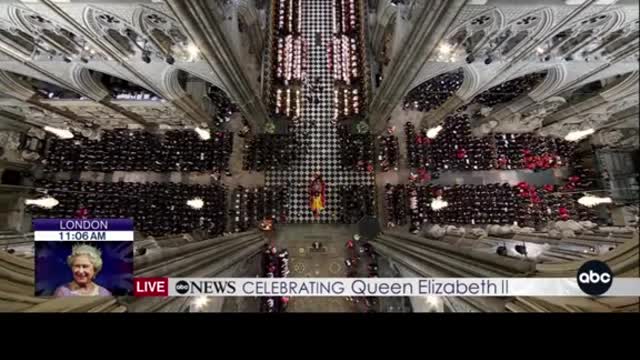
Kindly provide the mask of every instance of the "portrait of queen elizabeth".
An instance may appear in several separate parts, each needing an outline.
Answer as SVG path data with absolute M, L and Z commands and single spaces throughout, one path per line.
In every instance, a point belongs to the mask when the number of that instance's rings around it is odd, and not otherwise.
M 57 288 L 54 294 L 55 297 L 82 296 L 107 296 L 111 295 L 110 291 L 99 285 L 95 281 L 96 277 L 102 268 L 103 263 L 100 250 L 90 245 L 83 244 L 73 246 L 71 254 L 67 258 L 67 263 L 72 273 L 73 279 L 72 281 Z

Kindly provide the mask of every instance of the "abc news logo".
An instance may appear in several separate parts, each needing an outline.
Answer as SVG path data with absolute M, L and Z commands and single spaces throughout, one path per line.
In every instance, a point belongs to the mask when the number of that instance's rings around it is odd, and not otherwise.
M 232 281 L 192 281 L 188 282 L 183 280 L 181 280 L 176 283 L 175 287 L 175 291 L 182 295 L 186 294 L 190 292 L 198 294 L 235 294 L 236 290 L 236 284 Z
M 591 260 L 586 262 L 578 269 L 577 278 L 578 285 L 583 292 L 593 296 L 597 296 L 607 293 L 613 282 L 613 273 L 606 263 L 596 260 Z

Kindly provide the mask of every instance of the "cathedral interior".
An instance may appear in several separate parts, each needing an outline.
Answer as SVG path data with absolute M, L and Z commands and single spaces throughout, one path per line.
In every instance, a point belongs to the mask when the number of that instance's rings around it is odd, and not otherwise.
M 575 312 L 640 312 L 638 297 L 387 297 L 359 299 L 340 297 L 265 298 L 261 297 L 135 297 L 131 296 L 45 297 L 34 294 L 36 253 L 32 220 L 51 218 L 133 218 L 135 225 L 132 260 L 135 277 L 388 277 L 427 278 L 448 277 L 573 277 L 584 262 L 595 258 L 606 263 L 617 277 L 639 277 L 638 231 L 639 1 L 635 0 L 149 0 L 0 0 L 0 312 Z M 269 252 L 287 250 L 287 262 L 270 263 Z

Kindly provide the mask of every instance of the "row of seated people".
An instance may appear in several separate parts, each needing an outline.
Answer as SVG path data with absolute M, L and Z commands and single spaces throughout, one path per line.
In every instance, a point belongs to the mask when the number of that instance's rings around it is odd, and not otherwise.
M 297 159 L 297 155 L 301 150 L 303 143 L 294 133 L 287 134 L 260 134 L 247 138 L 244 145 L 243 169 L 249 171 L 260 171 L 285 170 Z
M 286 278 L 290 272 L 289 269 L 289 254 L 286 248 L 279 251 L 275 246 L 267 244 L 262 254 L 261 263 L 261 277 L 272 278 Z M 284 297 L 262 297 L 260 303 L 260 311 L 263 312 L 273 313 L 278 312 L 285 312 L 290 298 L 282 296 Z
M 395 185 L 388 183 L 385 186 L 385 193 L 384 197 L 385 205 L 385 219 L 387 228 L 392 228 L 396 226 L 401 226 L 407 224 L 408 206 L 407 208 L 408 200 L 406 186 L 402 184 Z
M 215 120 L 218 126 L 219 127 L 230 120 L 230 117 L 235 113 L 240 111 L 239 107 L 233 102 L 223 90 L 215 86 L 209 86 L 207 90 L 207 96 L 211 102 L 211 103 L 216 109 L 216 113 Z
M 329 60 L 328 64 L 331 70 L 335 70 L 334 76 L 339 80 L 343 81 L 349 84 L 351 80 L 362 79 L 364 76 L 364 69 L 365 65 L 361 60 L 365 44 L 363 30 L 360 13 L 360 2 L 356 0 L 334 0 L 332 5 L 335 16 L 333 24 L 333 36 L 327 50 Z
M 366 105 L 366 80 L 369 76 L 365 61 L 363 61 L 366 43 L 364 38 L 361 2 L 356 0 L 333 0 L 332 5 L 334 17 L 333 36 L 327 45 L 327 65 L 335 83 L 337 92 L 333 97 L 334 119 L 338 121 L 352 119 L 357 120 L 364 114 Z
M 533 226 L 550 221 L 563 221 L 570 220 L 599 222 L 598 217 L 594 209 L 583 206 L 578 203 L 578 199 L 583 195 L 573 191 L 583 187 L 584 183 L 581 182 L 579 177 L 570 177 L 569 181 L 561 186 L 549 184 L 539 187 L 533 186 L 525 182 L 521 182 L 517 185 L 520 197 L 524 199 L 530 206 L 520 208 L 520 216 L 530 220 L 527 224 Z
M 396 170 L 399 164 L 400 150 L 398 137 L 393 135 L 389 135 L 385 136 L 379 136 L 379 152 L 378 159 L 380 168 L 384 173 L 392 169 Z
M 416 130 L 413 124 L 408 121 L 405 125 L 405 132 L 407 140 L 407 154 L 410 167 L 415 169 L 424 168 L 430 171 L 451 170 L 482 170 L 492 168 L 493 160 L 491 155 L 492 147 L 489 138 L 472 138 L 467 116 L 456 114 L 447 118 L 437 136 L 433 139 L 427 137 L 426 130 Z
M 494 134 L 496 149 L 497 169 L 517 169 L 544 170 L 557 167 L 564 166 L 572 156 L 575 150 L 575 144 L 560 138 L 550 137 L 542 137 L 529 133 L 522 134 Z
M 273 4 L 272 25 L 272 40 L 269 67 L 268 71 L 269 77 L 269 97 L 268 101 L 271 115 L 276 118 L 282 118 L 290 120 L 299 117 L 304 99 L 299 88 L 305 75 L 306 61 L 308 52 L 307 45 L 301 34 L 302 15 L 301 8 L 301 0 L 275 0 Z
M 566 191 L 583 190 L 595 190 L 602 187 L 602 185 L 605 180 L 602 175 L 598 174 L 596 170 L 590 167 L 585 167 L 579 158 L 571 161 L 571 165 L 569 168 L 569 175 L 564 179 L 566 183 L 562 189 Z
M 145 100 L 158 101 L 163 99 L 152 92 L 147 90 L 144 88 L 125 80 L 114 77 L 102 75 L 101 78 L 101 82 L 105 88 L 110 90 L 111 98 L 115 100 Z
M 373 185 L 347 185 L 347 186 L 338 186 L 339 198 L 340 200 L 337 207 L 338 222 L 344 224 L 353 224 L 358 222 L 365 216 L 375 216 L 375 194 Z
M 34 218 L 133 218 L 135 229 L 146 235 L 159 236 L 204 231 L 210 236 L 219 236 L 225 231 L 226 223 L 226 188 L 221 185 L 189 185 L 177 183 L 161 183 L 155 182 L 145 183 L 123 182 L 84 182 L 72 180 L 54 181 L 44 179 L 35 181 L 35 186 L 57 200 L 59 204 L 50 209 L 32 206 L 28 208 Z M 187 201 L 200 198 L 205 204 L 199 209 L 188 206 Z
M 454 170 L 524 169 L 542 170 L 567 164 L 575 149 L 575 144 L 562 139 L 558 139 L 551 137 L 542 137 L 531 134 L 497 134 L 480 138 L 471 135 L 470 119 L 467 114 L 457 113 L 447 117 L 436 137 L 432 139 L 428 137 L 426 130 L 416 130 L 413 124 L 408 121 L 405 125 L 405 132 L 407 139 L 407 153 L 410 168 L 425 168 L 431 171 Z
M 160 136 L 144 131 L 134 131 L 125 129 L 103 131 L 99 140 L 94 140 L 79 136 L 69 139 L 52 139 L 49 144 L 44 161 L 46 172 L 75 171 L 98 171 L 102 172 L 125 171 L 151 171 L 160 172 L 181 171 L 216 172 L 229 171 L 229 160 L 233 147 L 233 133 L 213 132 L 210 140 L 202 140 L 194 131 L 186 130 L 171 130 Z
M 472 101 L 472 103 L 477 103 L 489 107 L 493 107 L 499 104 L 503 104 L 511 101 L 522 95 L 526 94 L 530 92 L 543 81 L 546 76 L 546 72 L 528 74 L 505 82 L 504 82 L 477 95 Z
M 272 24 L 275 37 L 276 35 L 300 34 L 302 30 L 301 28 L 302 16 L 302 0 L 274 0 L 273 4 L 271 17 L 273 20 Z
M 410 91 L 404 99 L 403 110 L 411 110 L 423 112 L 427 112 L 440 106 L 460 88 L 464 80 L 464 73 L 462 69 L 442 74 L 435 77 L 421 84 Z
M 584 221 L 588 220 L 596 222 L 598 218 L 592 210 L 578 204 L 576 195 L 565 191 L 563 187 L 548 185 L 537 187 L 525 183 L 521 183 L 515 186 L 506 183 L 502 184 L 437 186 L 394 185 L 386 186 L 385 197 L 387 214 L 387 227 L 405 224 L 404 214 L 408 214 L 412 225 L 410 231 L 417 232 L 422 223 L 463 225 L 514 224 L 534 227 L 550 221 L 571 220 Z M 434 211 L 431 205 L 435 198 L 447 202 L 447 206 Z M 396 199 L 407 199 L 404 203 Z
M 269 219 L 276 223 L 286 223 L 288 214 L 288 191 L 286 187 L 267 187 L 247 188 L 243 186 L 238 186 L 233 192 L 231 203 L 232 208 L 229 211 L 233 232 L 243 232 L 253 228 L 257 227 L 259 223 L 265 219 Z
M 341 167 L 346 170 L 367 171 L 372 172 L 374 169 L 374 147 L 372 135 L 368 133 L 361 134 L 357 133 L 352 133 L 347 125 L 342 125 L 337 128 L 339 138 Z
M 292 124 L 297 124 L 300 119 L 306 101 L 310 103 L 313 101 L 320 101 L 317 97 L 315 99 L 309 95 L 303 97 L 303 91 L 297 88 L 293 90 L 289 85 L 273 84 L 270 91 L 271 95 L 269 101 L 270 116 L 274 119 L 281 119 L 294 122 Z
M 360 31 L 361 21 L 361 16 L 360 18 L 361 11 L 360 2 L 356 0 L 332 0 L 332 13 L 336 15 L 334 24 L 337 26 L 333 29 L 335 33 L 356 34 Z

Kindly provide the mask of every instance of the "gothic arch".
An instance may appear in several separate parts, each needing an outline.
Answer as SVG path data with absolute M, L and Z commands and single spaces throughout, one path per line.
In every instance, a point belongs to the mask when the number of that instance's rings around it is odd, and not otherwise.
M 182 70 L 174 67 L 169 67 L 171 68 L 167 68 L 162 76 L 162 85 L 164 89 L 171 99 L 179 99 L 188 96 L 186 92 L 180 84 L 179 77 Z
M 471 101 L 489 107 L 510 102 L 520 97 L 520 96 L 528 94 L 543 82 L 549 72 L 548 70 L 544 70 L 520 75 L 501 82 L 476 94 Z M 519 92 L 514 92 L 511 88 L 515 86 L 518 88 Z
M 253 6 L 245 1 L 240 1 L 238 5 L 238 13 L 239 21 L 243 21 L 247 28 L 247 35 L 250 40 L 252 49 L 255 55 L 260 58 L 264 41 L 263 31 L 260 28 L 260 23 L 258 14 Z
M 525 47 L 534 38 L 549 31 L 553 24 L 553 13 L 551 9 L 547 8 L 541 8 L 532 11 L 512 21 L 504 27 L 500 29 L 499 33 L 487 42 L 479 52 L 482 56 L 490 56 L 493 58 L 509 58 Z
M 135 23 L 137 28 L 141 29 L 142 34 L 152 41 L 155 47 L 159 49 L 168 60 L 170 56 L 175 60 L 188 61 L 193 61 L 192 56 L 189 52 L 189 46 L 193 43 L 186 34 L 175 19 L 157 10 L 143 6 L 136 9 L 134 15 Z
M 26 81 L 15 76 L 16 73 L 13 73 L 9 71 L 0 70 L 0 93 L 3 93 L 15 98 L 23 100 L 29 99 L 35 95 L 35 92 L 30 85 Z
M 88 68 L 84 67 L 80 65 L 74 65 L 71 69 L 71 77 L 72 81 L 75 86 L 83 91 L 83 93 L 90 94 L 95 98 L 101 99 L 105 98 L 109 96 L 109 91 L 92 76 Z
M 634 45 L 637 47 L 638 40 L 640 32 L 640 18 L 623 25 L 607 34 L 604 34 L 585 46 L 581 52 L 581 57 L 587 60 L 597 60 L 601 58 L 615 58 L 615 55 Z
M 564 83 L 566 79 L 567 74 L 567 70 L 565 64 L 558 64 L 546 69 L 547 73 L 543 81 L 528 94 L 534 101 L 541 101 L 547 97 L 551 96 L 561 88 Z
M 445 36 L 444 44 L 447 44 L 449 48 L 446 54 L 442 54 L 447 58 L 451 56 L 463 58 L 474 55 L 478 51 L 504 27 L 504 15 L 499 9 L 494 8 L 486 11 L 467 20 Z
M 595 14 L 585 18 L 580 19 L 568 25 L 561 30 L 555 33 L 550 35 L 546 42 L 537 48 L 539 55 L 544 61 L 548 61 L 554 58 L 561 58 L 565 60 L 570 61 L 579 56 L 581 51 L 590 44 L 606 34 L 613 29 L 620 26 L 624 22 L 625 14 L 620 10 L 614 10 L 603 13 Z
M 25 100 L 34 96 L 40 97 L 46 100 L 45 92 L 48 91 L 60 93 L 66 93 L 66 95 L 71 95 L 70 99 L 79 99 L 83 97 L 74 90 L 60 85 L 46 78 L 40 78 L 29 75 L 22 74 L 11 70 L 0 70 L 3 74 L 2 79 L 6 86 L 10 86 L 9 92 L 14 96 Z
M 223 85 L 218 82 L 214 81 L 195 72 L 190 69 L 178 67 L 171 67 L 164 72 L 162 76 L 163 81 L 162 82 L 164 89 L 173 96 L 180 97 L 186 95 L 186 93 L 179 80 L 181 72 L 191 76 L 197 78 L 214 86 L 225 92 L 228 97 L 231 98 L 228 93 L 227 89 Z
M 186 69 L 182 69 L 175 67 L 168 67 L 162 75 L 162 86 L 170 97 L 170 99 L 181 99 L 190 96 L 180 82 L 181 75 L 191 76 L 200 80 L 213 87 L 223 94 L 232 105 L 234 103 L 231 97 L 223 87 L 204 78 Z M 205 99 L 199 99 L 203 102 L 197 101 L 195 103 L 202 103 L 202 106 L 208 106 L 209 102 L 207 97 L 205 95 Z M 210 110 L 204 108 L 205 112 Z
M 181 70 L 190 75 L 201 79 L 223 90 L 227 93 L 230 92 L 226 88 L 220 81 L 217 77 L 216 74 L 210 71 L 208 65 L 207 67 L 195 66 L 185 66 L 177 65 L 174 67 L 178 70 Z
M 398 9 L 396 6 L 392 6 L 388 0 L 387 4 L 378 19 L 380 26 L 384 28 L 385 27 L 397 16 Z
M 156 45 L 156 44 L 143 34 L 131 23 L 107 11 L 91 6 L 87 6 L 84 11 L 83 16 L 86 27 L 97 37 L 103 38 L 114 48 L 120 53 L 122 57 L 126 60 L 132 57 L 142 56 L 143 61 L 150 62 L 153 55 L 156 58 L 164 59 L 165 55 Z
M 21 30 L 23 34 L 28 34 L 32 39 L 34 47 L 33 51 L 33 55 L 41 54 L 48 57 L 52 60 L 63 60 L 70 62 L 74 59 L 86 62 L 88 58 L 104 58 L 101 53 L 92 48 L 91 44 L 82 36 L 51 20 L 31 10 L 14 6 L 9 6 L 8 11 L 9 17 L 13 22 L 17 28 L 16 30 Z
M 470 99 L 473 95 L 477 89 L 480 83 L 480 75 L 474 67 L 470 66 L 463 66 L 462 68 L 464 72 L 464 80 L 462 86 L 457 91 L 456 95 L 462 99 Z
M 385 66 L 391 62 L 392 54 L 393 50 L 395 29 L 397 18 L 397 10 L 390 15 L 390 18 L 382 30 L 382 36 L 380 40 L 380 45 L 379 54 L 380 58 Z
M 640 80 L 639 71 L 635 71 L 625 78 L 625 79 L 615 86 L 611 88 L 600 93 L 601 96 L 609 101 L 613 101 L 620 98 L 635 94 L 637 97 L 638 89 L 638 81 Z
M 387 0 L 387 5 L 386 5 L 377 19 L 378 23 L 376 27 L 376 33 L 373 34 L 372 38 L 372 48 L 374 49 L 376 57 L 382 58 L 383 47 L 385 46 L 385 38 L 388 31 L 389 26 L 395 26 L 395 22 L 397 17 L 397 7 L 392 6 Z
M 26 57 L 30 57 L 34 54 L 35 48 L 35 40 L 32 35 L 8 22 L 0 20 L 0 41 L 8 45 L 12 48 L 19 51 Z

